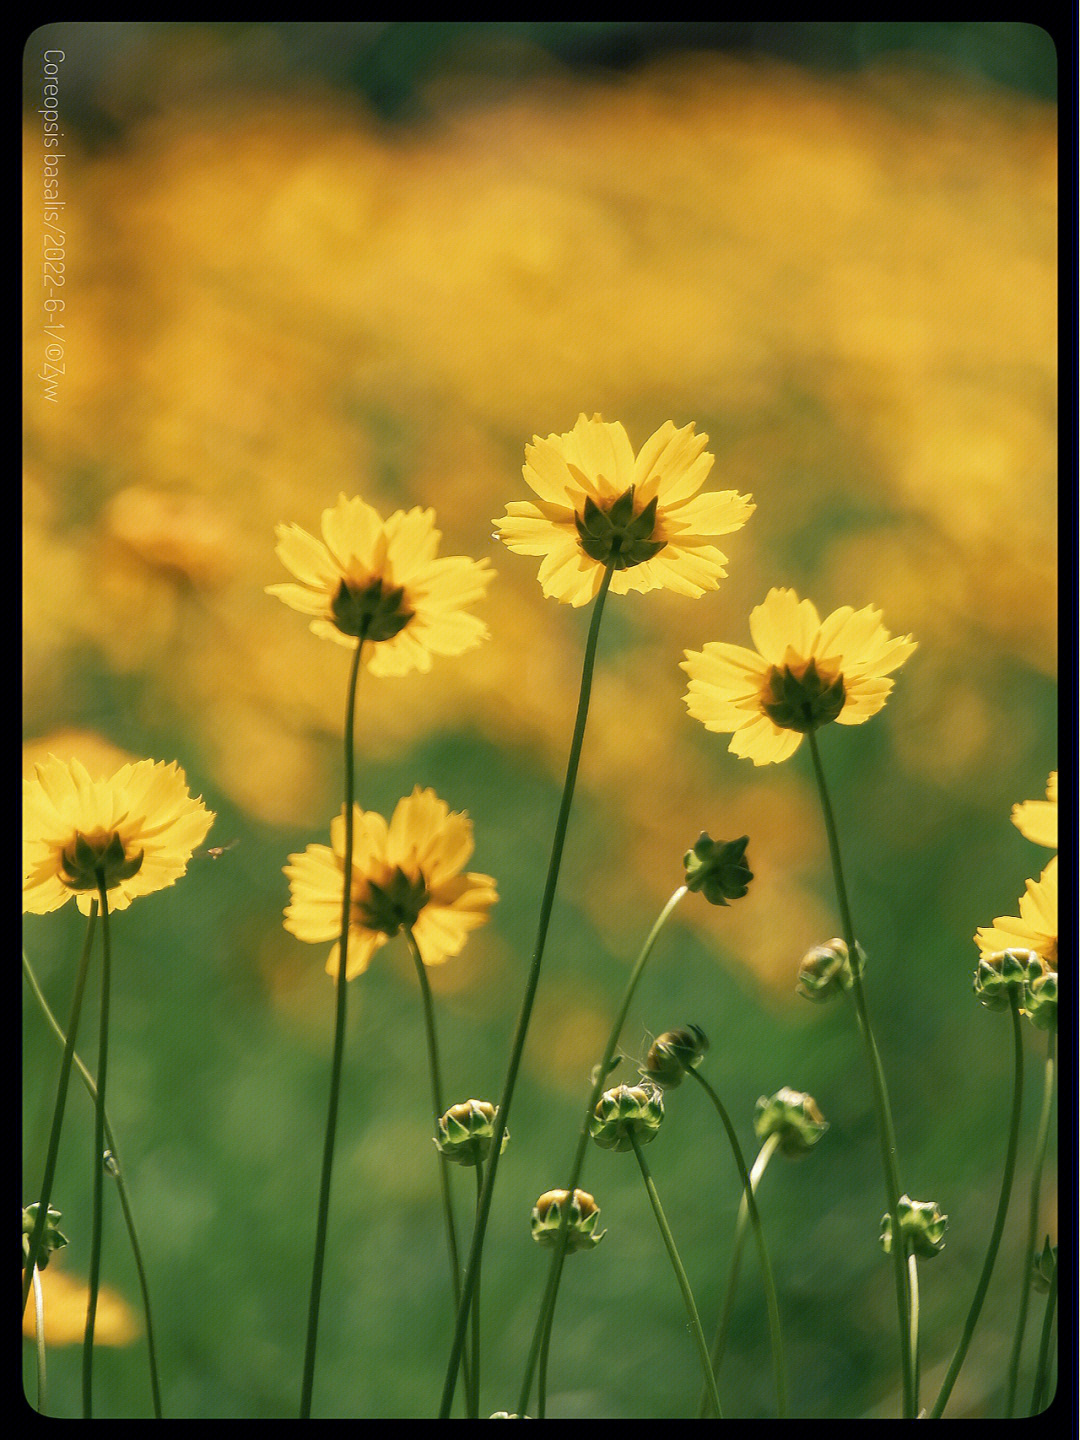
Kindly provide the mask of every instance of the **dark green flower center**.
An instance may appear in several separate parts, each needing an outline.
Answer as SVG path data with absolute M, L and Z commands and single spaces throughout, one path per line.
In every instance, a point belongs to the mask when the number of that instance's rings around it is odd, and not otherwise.
M 651 558 L 664 548 L 666 541 L 655 539 L 657 500 L 655 496 L 640 512 L 634 509 L 634 485 L 604 509 L 587 496 L 582 514 L 574 516 L 580 545 L 586 555 L 604 565 L 612 564 L 615 570 L 632 567 Z
M 419 874 L 414 878 L 405 874 L 399 867 L 395 867 L 389 878 L 381 885 L 373 881 L 367 881 L 367 893 L 357 904 L 359 922 L 367 929 L 394 936 L 404 927 L 412 929 L 429 897 L 423 875 Z
M 414 616 L 404 602 L 404 587 L 388 587 L 380 577 L 362 585 L 351 585 L 343 579 L 331 607 L 334 623 L 342 633 L 373 641 L 387 640 L 398 634 Z
M 811 659 L 804 667 L 792 668 L 786 665 L 771 668 L 762 695 L 762 711 L 779 727 L 803 733 L 807 733 L 835 720 L 843 710 L 846 694 L 842 673 L 832 677 L 818 673 L 815 659 Z
M 102 880 L 106 889 L 113 888 L 122 881 L 133 877 L 141 868 L 144 854 L 142 850 L 130 857 L 126 853 L 118 832 L 99 831 L 87 836 L 77 831 L 73 843 L 64 849 L 60 857 L 59 877 L 64 885 L 74 891 L 97 891 Z

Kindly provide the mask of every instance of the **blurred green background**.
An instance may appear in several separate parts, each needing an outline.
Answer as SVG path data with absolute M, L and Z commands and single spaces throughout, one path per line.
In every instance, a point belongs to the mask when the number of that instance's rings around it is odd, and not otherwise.
M 262 589 L 286 578 L 273 552 L 275 523 L 317 524 L 342 490 L 381 508 L 434 505 L 447 553 L 492 556 L 488 644 L 425 675 L 360 684 L 359 800 L 385 814 L 419 782 L 475 819 L 475 868 L 497 876 L 501 903 L 459 959 L 432 973 L 450 1097 L 497 1099 L 527 966 L 573 718 L 586 616 L 541 598 L 533 561 L 498 548 L 490 520 L 522 497 L 523 444 L 597 410 L 639 444 L 667 418 L 709 433 L 714 487 L 753 493 L 757 513 L 723 544 L 731 577 L 702 600 L 635 594 L 610 604 L 558 902 L 488 1235 L 483 1413 L 513 1408 L 548 1264 L 527 1229 L 532 1201 L 564 1179 L 589 1078 L 632 961 L 699 831 L 750 838 L 751 894 L 722 911 L 690 896 L 662 936 L 622 1036 L 627 1077 L 655 1033 L 692 1020 L 711 1037 L 708 1069 L 751 1152 L 753 1102 L 786 1084 L 813 1093 L 832 1128 L 812 1157 L 770 1167 L 761 1192 L 787 1338 L 794 1415 L 874 1417 L 897 1413 L 894 1294 L 876 1239 L 884 1198 L 863 1054 L 849 1014 L 811 1007 L 792 993 L 799 957 L 838 928 L 807 756 L 758 771 L 685 715 L 681 651 L 718 639 L 749 644 L 746 617 L 771 585 L 792 585 L 820 607 L 879 605 L 889 629 L 921 643 L 879 718 L 823 737 L 880 1043 L 894 1100 L 904 1188 L 950 1214 L 945 1252 L 923 1271 L 924 1395 L 935 1395 L 971 1298 L 997 1198 L 1010 1082 L 1009 1023 L 971 1000 L 974 929 L 1010 912 L 1048 857 L 1008 823 L 1013 803 L 1041 797 L 1056 756 L 1056 54 L 1046 31 L 1017 22 L 50 24 L 25 49 L 26 356 L 35 371 L 41 356 L 42 53 L 63 48 L 66 366 L 54 404 L 25 386 L 24 763 L 52 752 L 108 774 L 127 758 L 177 759 L 217 817 L 209 843 L 236 846 L 117 918 L 109 1106 L 147 1255 L 168 1417 L 288 1418 L 298 1404 L 333 1019 L 324 952 L 284 933 L 285 857 L 322 838 L 340 799 L 340 731 L 347 658 Z M 419 1002 L 405 946 L 391 943 L 352 989 L 315 1399 L 316 1417 L 430 1416 L 438 1410 L 450 1318 Z M 567 1265 L 552 1350 L 551 1417 L 691 1415 L 700 1383 L 682 1309 L 632 1158 L 593 1150 L 584 1173 L 610 1234 L 595 1253 Z M 740 1188 L 704 1097 L 683 1087 L 649 1156 L 708 1329 L 719 1305 Z M 115 1340 L 99 1358 L 98 1414 L 132 1419 L 151 1414 L 136 1282 L 117 1204 L 108 1205 L 104 1277 L 116 1301 Z M 73 1085 L 54 1195 L 71 1247 L 46 1273 L 59 1287 L 49 1312 L 80 1336 L 89 1239 L 91 1108 Z M 983 1319 L 948 1413 L 970 1419 L 994 1413 L 1012 1333 L 1027 1193 L 1022 1177 Z M 767 1417 L 773 1405 L 761 1287 L 748 1251 L 722 1390 L 728 1416 Z M 39 1185 L 60 1054 L 25 994 L 24 1200 Z M 52 1005 L 66 1019 L 83 920 L 70 908 L 25 923 L 25 946 Z M 79 1345 L 50 1354 L 54 1414 L 79 1415 Z M 1037 1108 L 1040 1037 L 1031 1028 L 1024 1167 Z M 1042 1226 L 1056 1237 L 1051 1176 Z M 96 1053 L 89 1015 L 78 1048 Z

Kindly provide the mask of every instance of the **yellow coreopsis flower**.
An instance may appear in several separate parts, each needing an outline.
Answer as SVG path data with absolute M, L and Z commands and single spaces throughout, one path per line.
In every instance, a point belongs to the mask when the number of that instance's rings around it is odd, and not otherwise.
M 1027 880 L 1025 893 L 1019 900 L 1019 916 L 996 917 L 992 927 L 979 928 L 974 938 L 982 956 L 1013 949 L 1033 951 L 1056 971 L 1058 946 L 1058 859 L 1055 855 L 1042 872 L 1038 881 Z
M 510 502 L 505 516 L 495 521 L 501 539 L 516 553 L 544 556 L 538 574 L 544 595 L 580 607 L 596 596 L 608 563 L 615 562 L 610 590 L 617 594 L 666 588 L 695 598 L 716 587 L 725 574 L 726 557 L 705 538 L 739 530 L 756 507 L 736 491 L 698 493 L 715 459 L 704 449 L 709 437 L 695 434 L 693 423 L 679 429 L 669 420 L 648 439 L 636 456 L 623 425 L 581 415 L 570 433 L 535 438 L 527 447 L 523 476 L 540 502 Z
M 295 524 L 277 526 L 277 555 L 300 583 L 284 583 L 265 588 L 294 609 L 315 617 L 309 626 L 315 634 L 352 648 L 364 636 L 364 662 L 374 675 L 403 675 L 413 670 L 430 671 L 433 655 L 459 655 L 487 639 L 487 626 L 463 608 L 484 597 L 493 573 L 486 558 L 477 562 L 465 556 L 437 557 L 439 533 L 432 509 L 397 511 L 384 522 L 375 509 L 360 499 L 341 496 L 335 506 L 322 512 L 322 542 Z
M 1051 772 L 1047 784 L 1046 801 L 1026 801 L 1013 807 L 1011 817 L 1013 822 L 1025 837 L 1035 843 L 1054 849 L 1058 848 L 1058 772 Z
M 858 611 L 843 606 L 822 621 L 810 600 L 799 600 L 793 590 L 774 588 L 750 614 L 750 630 L 758 651 L 720 642 L 708 642 L 700 652 L 687 651 L 681 666 L 691 678 L 685 699 L 690 713 L 713 732 L 733 732 L 729 752 L 760 765 L 786 760 L 797 750 L 803 735 L 833 721 L 849 725 L 861 724 L 883 707 L 894 682 L 886 676 L 906 661 L 917 646 L 909 636 L 894 639 L 882 625 L 880 612 L 870 606 Z
M 185 873 L 190 858 L 205 837 L 215 817 L 200 800 L 190 796 L 184 773 L 177 765 L 147 760 L 123 766 L 110 780 L 94 780 L 79 761 L 64 762 L 51 755 L 44 764 L 36 764 L 34 777 L 24 782 L 24 856 L 23 911 L 40 914 L 57 909 L 73 896 L 84 915 L 98 896 L 99 874 L 103 876 L 110 910 L 125 910 L 134 898 L 170 886 Z
M 424 962 L 434 966 L 461 952 L 469 932 L 484 924 L 497 895 L 493 877 L 461 870 L 474 849 L 472 823 L 465 813 L 452 812 L 432 790 L 416 787 L 411 796 L 399 800 L 389 824 L 380 814 L 354 808 L 350 927 L 346 979 L 350 979 L 366 970 L 375 951 L 403 928 L 411 929 Z M 285 928 L 301 940 L 316 944 L 341 939 L 345 824 L 343 813 L 331 821 L 331 846 L 309 845 L 303 854 L 291 855 L 284 872 L 290 880 L 291 902 L 285 911 Z M 339 945 L 333 945 L 325 970 L 336 978 L 339 965 Z

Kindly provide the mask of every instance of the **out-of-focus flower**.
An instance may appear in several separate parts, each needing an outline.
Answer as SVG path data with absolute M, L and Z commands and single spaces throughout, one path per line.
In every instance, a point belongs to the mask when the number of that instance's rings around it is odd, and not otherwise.
M 858 611 L 845 605 L 822 621 L 811 601 L 798 599 L 794 590 L 774 588 L 750 614 L 749 627 L 758 652 L 723 642 L 708 642 L 700 652 L 688 651 L 681 666 L 691 678 L 685 698 L 690 714 L 713 732 L 734 732 L 728 750 L 759 765 L 784 761 L 798 748 L 803 735 L 833 721 L 849 725 L 861 724 L 882 708 L 894 683 L 886 676 L 906 661 L 917 646 L 908 636 L 894 639 L 882 625 L 880 612 L 870 606 Z
M 84 1340 L 86 1315 L 89 1292 L 86 1282 L 65 1271 L 59 1261 L 40 1273 L 44 1300 L 45 1340 L 47 1347 L 81 1344 Z M 98 1294 L 94 1338 L 96 1344 L 119 1347 L 133 1343 L 138 1338 L 139 1328 L 134 1314 L 122 1296 L 108 1286 L 100 1286 Z M 30 1303 L 23 1312 L 23 1336 L 32 1340 L 35 1336 L 35 1307 Z
M 452 812 L 433 790 L 416 787 L 410 796 L 399 801 L 389 824 L 380 814 L 354 809 L 350 924 L 346 980 L 365 972 L 375 951 L 403 928 L 411 929 L 425 965 L 437 965 L 461 952 L 469 932 L 485 923 L 497 896 L 493 877 L 461 870 L 474 849 L 472 823 L 465 813 Z M 332 977 L 338 974 L 342 912 L 345 822 L 343 813 L 331 821 L 331 846 L 311 845 L 301 854 L 291 855 L 284 871 L 290 880 L 291 900 L 285 911 L 285 929 L 309 944 L 335 941 L 325 969 Z
M 1035 843 L 1054 849 L 1058 848 L 1058 778 L 1056 770 L 1048 778 L 1045 801 L 1026 801 L 1013 807 L 1011 819 L 1025 837 Z
M 374 675 L 402 675 L 414 670 L 429 671 L 433 655 L 460 655 L 488 637 L 486 625 L 463 608 L 483 598 L 493 573 L 486 559 L 475 561 L 463 556 L 436 557 L 441 533 L 435 527 L 433 509 L 397 510 L 384 522 L 370 504 L 340 495 L 337 505 L 322 512 L 322 542 L 295 524 L 277 526 L 277 555 L 299 581 L 265 587 L 291 607 L 312 616 L 311 632 L 351 648 L 362 635 L 365 662 Z
M 992 927 L 981 927 L 973 937 L 983 956 L 1009 950 L 1031 950 L 1051 968 L 1057 970 L 1058 932 L 1058 859 L 1055 855 L 1042 872 L 1038 881 L 1027 880 L 1025 893 L 1019 900 L 1019 916 L 996 917 Z
M 199 799 L 191 798 L 184 773 L 177 764 L 146 760 L 124 766 L 108 780 L 94 780 L 79 761 L 64 762 L 51 755 L 46 762 L 34 765 L 34 778 L 24 781 L 23 851 L 24 855 L 23 909 L 39 915 L 57 909 L 73 896 L 85 915 L 98 895 L 99 875 L 103 878 L 111 910 L 125 910 L 134 898 L 170 886 L 184 873 L 193 853 L 205 837 L 215 817 Z
M 678 430 L 670 420 L 654 433 L 635 456 L 623 425 L 581 415 L 570 433 L 535 438 L 527 447 L 523 476 L 540 501 L 509 502 L 506 515 L 494 522 L 503 541 L 516 553 L 544 556 L 538 575 L 544 595 L 578 607 L 597 595 L 607 565 L 615 565 L 610 589 L 617 594 L 666 588 L 694 598 L 716 588 L 725 574 L 726 557 L 705 538 L 740 529 L 756 506 L 735 491 L 699 493 L 715 458 L 703 449 L 709 437 L 696 435 L 693 423 Z

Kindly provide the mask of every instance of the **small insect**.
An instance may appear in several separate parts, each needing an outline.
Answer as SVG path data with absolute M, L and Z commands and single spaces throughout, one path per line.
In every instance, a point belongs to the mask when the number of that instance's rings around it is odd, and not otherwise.
M 238 837 L 226 845 L 208 847 L 194 852 L 194 858 L 203 857 L 207 857 L 215 860 L 221 858 L 224 854 L 233 849 L 240 843 Z

